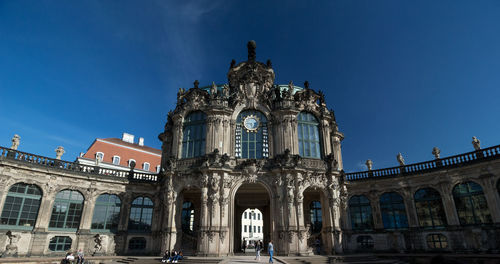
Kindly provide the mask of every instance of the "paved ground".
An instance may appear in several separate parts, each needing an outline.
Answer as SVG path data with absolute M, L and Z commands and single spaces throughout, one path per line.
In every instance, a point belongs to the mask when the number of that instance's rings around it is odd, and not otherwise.
M 233 264 L 252 263 L 268 263 L 269 259 L 269 256 L 261 256 L 260 261 L 256 260 L 255 261 L 255 256 L 236 256 L 234 257 L 229 257 L 229 260 L 226 262 L 224 263 Z M 274 261 L 274 263 L 278 263 L 280 262 Z

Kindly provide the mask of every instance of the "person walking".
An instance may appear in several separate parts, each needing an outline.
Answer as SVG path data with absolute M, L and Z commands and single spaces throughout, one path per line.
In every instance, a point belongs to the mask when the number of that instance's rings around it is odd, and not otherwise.
M 268 251 L 270 256 L 269 261 L 269 263 L 273 263 L 273 256 L 274 248 L 272 242 L 272 240 L 270 240 L 268 246 Z
M 256 244 L 255 248 L 256 256 L 255 260 L 261 261 L 260 260 L 260 251 L 262 250 L 262 246 L 261 241 L 257 241 Z

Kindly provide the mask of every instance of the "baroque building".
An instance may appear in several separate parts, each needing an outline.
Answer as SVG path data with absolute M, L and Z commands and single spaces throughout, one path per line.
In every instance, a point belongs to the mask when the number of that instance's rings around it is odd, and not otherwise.
M 56 255 L 69 250 L 84 249 L 87 253 L 107 255 L 120 254 L 159 254 L 168 249 L 182 249 L 187 255 L 212 256 L 226 256 L 241 251 L 245 235 L 241 220 L 248 209 L 261 211 L 263 243 L 274 242 L 276 255 L 312 255 L 315 242 L 321 241 L 322 254 L 335 254 L 365 251 L 417 252 L 426 251 L 497 252 L 499 247 L 500 203 L 500 146 L 481 148 L 477 139 L 473 142 L 475 151 L 441 159 L 438 148 L 434 150 L 435 160 L 405 165 L 403 157 L 398 155 L 399 166 L 372 171 L 372 163 L 367 161 L 368 171 L 345 173 L 342 165 L 341 142 L 345 136 L 339 131 L 333 111 L 328 109 L 323 94 L 310 88 L 306 81 L 303 88 L 290 83 L 285 85 L 275 84 L 275 74 L 270 61 L 263 63 L 256 61 L 256 43 L 248 42 L 248 60 L 238 64 L 233 60 L 230 65 L 227 84 L 200 87 L 197 80 L 189 90 L 179 89 L 176 108 L 169 112 L 164 130 L 158 137 L 162 142 L 161 171 L 157 173 L 134 170 L 134 162 L 128 171 L 103 167 L 98 164 L 72 162 L 49 158 L 19 151 L 19 138 L 14 137 L 11 148 L 0 148 L 0 231 L 6 234 L 0 241 L 4 256 Z

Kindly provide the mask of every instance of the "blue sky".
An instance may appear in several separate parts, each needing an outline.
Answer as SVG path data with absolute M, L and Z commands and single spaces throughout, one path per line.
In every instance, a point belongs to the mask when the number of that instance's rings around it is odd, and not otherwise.
M 302 83 L 308 79 L 312 88 L 324 90 L 329 108 L 334 108 L 340 129 L 344 133 L 343 156 L 346 171 L 364 170 L 364 160 L 373 159 L 375 169 L 397 165 L 396 154 L 402 151 L 407 164 L 432 159 L 432 147 L 439 146 L 443 157 L 473 150 L 470 139 L 476 135 L 485 147 L 500 144 L 500 1 L 372 1 L 142 1 L 0 1 L 0 146 L 10 146 L 10 138 L 17 132 L 21 137 L 20 150 L 55 157 L 54 149 L 61 144 L 67 151 L 63 158 L 72 161 L 90 145 L 95 138 L 120 137 L 123 131 L 144 137 L 147 145 L 161 147 L 156 137 L 163 129 L 168 111 L 174 107 L 178 87 L 190 88 L 196 78 L 202 85 L 227 82 L 226 75 L 231 59 L 246 60 L 246 42 L 252 39 L 257 42 L 257 60 L 272 59 L 277 83 Z

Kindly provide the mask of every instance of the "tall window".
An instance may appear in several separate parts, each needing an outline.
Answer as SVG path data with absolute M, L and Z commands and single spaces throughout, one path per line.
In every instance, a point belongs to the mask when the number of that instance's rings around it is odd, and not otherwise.
M 143 170 L 149 171 L 150 167 L 150 164 L 146 162 L 144 163 L 143 164 Z
M 320 146 L 319 127 L 319 123 L 314 115 L 306 112 L 302 112 L 298 114 L 298 136 L 299 152 L 300 156 L 310 158 L 321 158 Z
M 310 205 L 310 209 L 311 225 L 312 233 L 316 233 L 321 232 L 322 226 L 322 214 L 321 203 L 318 201 L 312 201 Z
M 115 165 L 120 165 L 120 157 L 118 156 L 113 156 L 112 164 L 113 163 Z
M 247 219 L 247 212 L 244 212 L 244 219 Z
M 153 203 L 151 199 L 147 197 L 137 197 L 132 203 L 131 209 L 128 229 L 132 231 L 151 231 L 151 226 L 153 210 Z
M 474 182 L 470 181 L 468 182 L 462 183 L 455 186 L 453 190 L 453 195 L 458 216 L 461 224 L 463 225 L 474 224 L 491 223 L 492 221 L 491 217 L 485 197 L 481 186 Z
M 77 191 L 69 190 L 63 190 L 58 193 L 55 198 L 50 222 L 49 224 L 49 228 L 54 228 L 75 229 L 79 228 L 79 226 L 83 208 L 84 198 L 81 193 Z
M 351 218 L 352 230 L 371 230 L 373 227 L 373 221 L 371 208 L 370 201 L 366 196 L 362 195 L 355 195 L 350 198 L 349 203 L 349 209 Z
M 235 148 L 236 157 L 248 159 L 258 159 L 267 158 L 269 154 L 268 134 L 267 121 L 265 115 L 258 111 L 251 110 L 247 110 L 240 113 L 237 118 L 235 136 Z
M 380 198 L 380 204 L 383 223 L 385 229 L 395 229 L 408 228 L 408 224 L 406 212 L 403 198 L 398 194 L 394 192 L 390 192 L 388 193 L 384 193 Z
M 182 216 L 181 214 L 182 220 L 182 231 L 188 233 L 192 233 L 194 230 L 194 206 L 192 202 L 187 201 L 183 203 L 182 212 Z
M 183 130 L 182 153 L 182 158 L 189 158 L 201 156 L 205 154 L 206 123 L 206 114 L 200 111 L 196 111 L 186 116 L 183 125 Z
M 35 185 L 20 183 L 15 183 L 9 190 L 6 198 L 1 216 L 1 225 L 18 226 L 29 228 L 34 227 L 37 217 L 41 200 L 41 190 Z
M 121 202 L 119 197 L 115 195 L 107 194 L 102 194 L 97 198 L 94 210 L 92 222 L 91 229 L 96 230 L 100 230 L 113 231 L 117 230 L 118 225 L 120 217 Z
M 432 188 L 425 188 L 417 191 L 414 196 L 416 209 L 419 222 L 421 227 L 442 227 L 445 225 L 446 221 L 444 210 L 439 192 Z

